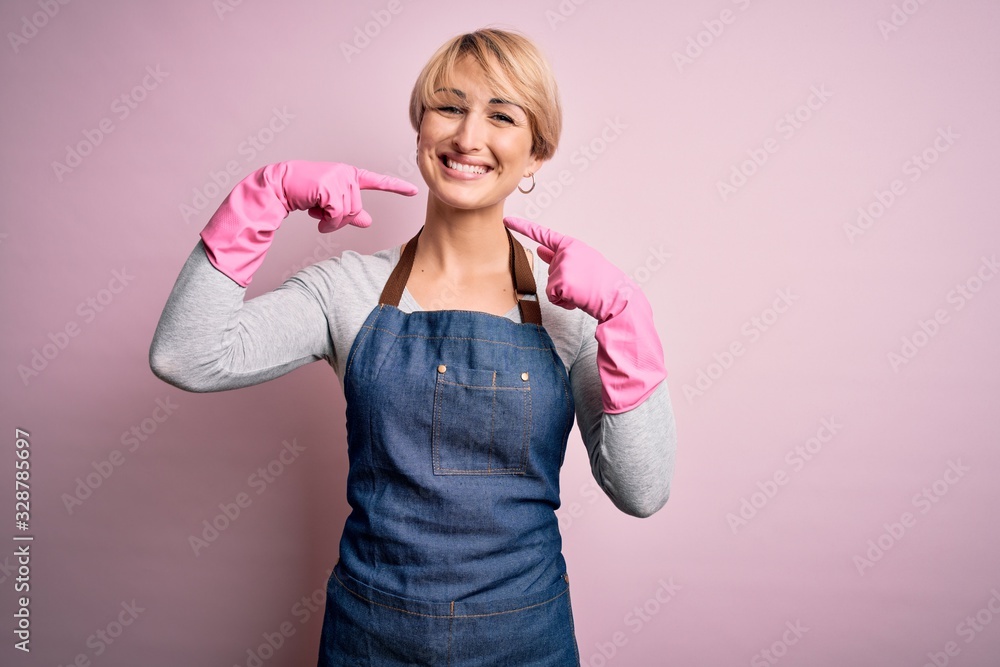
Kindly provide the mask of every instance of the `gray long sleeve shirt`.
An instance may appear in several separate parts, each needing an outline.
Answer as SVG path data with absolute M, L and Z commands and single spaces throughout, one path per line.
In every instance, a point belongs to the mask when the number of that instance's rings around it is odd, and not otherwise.
M 200 238 L 180 272 L 162 313 L 150 348 L 150 364 L 155 376 L 186 391 L 209 392 L 245 387 L 267 381 L 313 361 L 326 360 L 337 374 L 343 390 L 344 361 L 400 255 L 401 245 L 364 255 L 350 250 L 302 269 L 272 291 L 244 302 L 246 289 L 215 268 L 208 259 Z M 587 449 L 594 478 L 616 506 L 626 514 L 647 518 L 667 503 L 674 467 L 677 429 L 665 380 L 640 404 L 624 413 L 604 414 L 597 363 L 596 319 L 578 309 L 568 310 L 551 304 L 545 295 L 548 275 L 547 266 L 534 252 L 533 271 L 544 325 L 569 373 L 581 437 Z M 405 313 L 421 309 L 405 288 L 398 308 Z M 504 315 L 515 322 L 521 321 L 517 306 Z

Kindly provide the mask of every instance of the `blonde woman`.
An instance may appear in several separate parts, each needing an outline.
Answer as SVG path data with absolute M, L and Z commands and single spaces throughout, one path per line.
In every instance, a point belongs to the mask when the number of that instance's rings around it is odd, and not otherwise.
M 349 515 L 341 538 L 339 559 L 329 580 L 319 665 L 580 665 L 556 509 L 560 506 L 559 474 L 575 415 L 596 480 L 618 508 L 634 516 L 649 517 L 667 502 L 674 466 L 675 430 L 661 346 L 647 301 L 638 286 L 594 249 L 577 240 L 519 218 L 504 218 L 504 203 L 516 188 L 522 193 L 558 147 L 562 112 L 551 68 L 531 41 L 512 30 L 484 29 L 449 40 L 433 56 L 415 81 L 410 108 L 419 170 L 429 190 L 424 223 L 409 241 L 366 256 L 350 250 L 301 270 L 271 292 L 245 302 L 242 296 L 282 220 L 292 210 L 307 210 L 325 233 L 349 224 L 367 228 L 373 220 L 362 207 L 361 191 L 373 189 L 413 196 L 418 189 L 407 182 L 341 163 L 290 161 L 264 166 L 239 183 L 208 222 L 166 302 L 149 355 L 156 376 L 187 391 L 218 391 L 258 384 L 314 361 L 329 362 L 341 381 L 347 403 Z M 509 230 L 525 235 L 541 244 L 532 253 Z

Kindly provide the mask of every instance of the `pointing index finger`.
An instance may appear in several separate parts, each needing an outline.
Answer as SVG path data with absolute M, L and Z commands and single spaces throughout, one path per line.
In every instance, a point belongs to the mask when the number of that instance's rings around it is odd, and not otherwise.
M 402 179 L 389 175 L 385 175 L 359 168 L 357 172 L 358 184 L 361 189 L 373 189 L 392 192 L 403 195 L 412 196 L 417 194 L 418 190 L 416 186 Z
M 554 251 L 561 245 L 566 237 L 560 233 L 529 220 L 515 217 L 505 217 L 504 222 L 507 227 L 513 230 L 523 234 L 550 249 Z

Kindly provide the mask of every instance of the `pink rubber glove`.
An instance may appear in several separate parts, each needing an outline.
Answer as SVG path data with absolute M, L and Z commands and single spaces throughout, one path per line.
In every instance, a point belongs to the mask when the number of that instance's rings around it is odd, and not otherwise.
M 614 414 L 628 411 L 642 403 L 667 376 L 662 347 L 654 326 L 651 306 L 637 284 L 596 250 L 583 242 L 521 218 L 504 217 L 504 225 L 538 242 L 538 256 L 550 265 L 546 293 L 552 303 L 568 310 L 579 308 L 598 320 L 595 337 L 598 342 L 597 364 L 602 383 L 602 400 L 604 412 Z
M 275 231 L 292 210 L 308 210 L 310 216 L 320 220 L 318 228 L 321 233 L 329 233 L 349 224 L 361 227 L 369 227 L 373 219 L 362 207 L 360 190 L 375 189 L 411 196 L 418 193 L 416 186 L 397 178 L 372 172 L 343 163 L 294 160 L 270 164 L 250 174 L 235 186 L 201 232 L 209 261 L 220 271 L 244 287 L 248 286 L 254 273 L 263 261 Z

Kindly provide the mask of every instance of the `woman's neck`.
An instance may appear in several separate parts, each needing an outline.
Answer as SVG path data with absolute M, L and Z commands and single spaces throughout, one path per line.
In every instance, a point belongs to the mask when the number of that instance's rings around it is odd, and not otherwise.
M 503 223 L 503 201 L 492 207 L 474 210 L 458 209 L 444 205 L 434 197 L 429 197 L 424 227 L 418 239 L 417 253 L 414 260 L 414 268 L 445 278 L 458 281 L 509 271 L 509 245 L 506 229 Z

